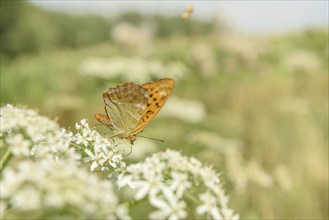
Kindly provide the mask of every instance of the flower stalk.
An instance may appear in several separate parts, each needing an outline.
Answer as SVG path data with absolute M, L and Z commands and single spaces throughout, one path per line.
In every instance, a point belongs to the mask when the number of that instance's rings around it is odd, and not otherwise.
M 9 161 L 11 159 L 12 155 L 10 148 L 8 148 L 5 154 L 1 159 L 0 164 L 0 172 L 1 174 L 3 170 Z

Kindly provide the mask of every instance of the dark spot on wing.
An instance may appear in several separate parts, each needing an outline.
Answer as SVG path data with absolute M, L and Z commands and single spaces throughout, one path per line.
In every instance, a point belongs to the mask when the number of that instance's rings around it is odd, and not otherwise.
M 153 98 L 153 101 L 156 101 L 157 99 L 158 98 Z

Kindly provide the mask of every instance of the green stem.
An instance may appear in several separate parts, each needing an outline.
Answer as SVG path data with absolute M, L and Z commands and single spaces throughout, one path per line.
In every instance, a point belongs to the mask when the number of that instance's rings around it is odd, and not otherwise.
M 131 200 L 123 203 L 121 204 L 129 208 L 130 208 L 137 205 L 138 204 L 144 202 L 146 200 L 147 200 L 148 197 L 146 195 L 145 197 L 139 200 Z
M 185 195 L 195 203 L 198 204 L 200 204 L 200 202 L 198 198 L 194 196 L 193 192 L 192 192 L 188 190 L 186 192 L 185 190 Z
M 10 149 L 11 148 L 8 148 L 6 153 L 5 154 L 1 159 L 0 164 L 0 172 L 2 172 L 2 171 L 6 165 L 9 161 L 12 156 Z

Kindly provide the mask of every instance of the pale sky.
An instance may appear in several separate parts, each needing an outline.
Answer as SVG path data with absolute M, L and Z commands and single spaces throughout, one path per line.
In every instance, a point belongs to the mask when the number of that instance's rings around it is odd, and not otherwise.
M 59 11 L 77 14 L 95 14 L 110 17 L 126 11 L 136 11 L 145 14 L 158 14 L 172 16 L 180 16 L 188 4 L 192 3 L 194 7 L 193 18 L 200 19 L 211 20 L 216 14 L 223 18 L 238 31 L 249 33 L 251 34 L 281 32 L 298 30 L 309 27 L 328 27 L 328 9 L 329 7 L 328 0 L 284 0 L 275 0 L 271 1 L 267 0 L 261 1 L 234 0 L 226 1 L 116 1 L 96 0 L 92 1 L 80 0 L 67 1 L 59 0 L 29 0 L 32 2 L 48 10 Z

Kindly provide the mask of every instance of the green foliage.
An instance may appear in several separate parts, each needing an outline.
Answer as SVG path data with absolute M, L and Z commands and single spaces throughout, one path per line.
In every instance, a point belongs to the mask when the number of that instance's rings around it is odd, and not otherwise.
M 1 53 L 10 56 L 14 56 L 20 53 L 32 52 L 38 50 L 45 43 L 52 43 L 52 40 L 48 37 L 52 38 L 53 34 L 52 35 L 51 25 L 49 30 L 45 31 L 39 31 L 48 26 L 47 20 L 41 18 L 46 17 L 46 13 L 31 5 L 24 1 L 1 1 L 1 38 L 2 42 Z M 46 33 L 50 33 L 49 35 Z
M 10 57 L 14 57 L 20 54 L 41 52 L 46 50 L 52 50 L 56 48 L 74 48 L 78 47 L 106 41 L 109 39 L 109 30 L 110 24 L 105 19 L 94 16 L 72 16 L 59 13 L 48 13 L 25 1 L 3 1 L 1 4 L 1 33 L 2 43 L 1 54 Z
M 128 12 L 118 16 L 112 23 L 117 24 L 125 22 L 132 24 L 136 26 L 140 26 L 145 24 L 150 24 L 155 28 L 156 36 L 160 38 L 165 38 L 169 37 L 173 35 L 178 35 L 189 36 L 201 34 L 209 33 L 214 30 L 214 25 L 210 22 L 202 22 L 192 19 L 194 18 L 188 19 L 183 19 L 180 17 L 167 17 L 156 15 L 144 16 L 138 13 L 134 12 Z
M 127 22 L 134 25 L 138 26 L 143 24 L 144 20 L 144 16 L 136 12 L 129 12 L 122 14 L 113 22 L 118 23 L 123 22 Z
M 1 1 L 1 32 L 2 43 L 1 54 L 10 57 L 15 57 L 20 54 L 29 53 L 39 53 L 46 50 L 52 50 L 56 48 L 75 48 L 104 42 L 108 42 L 110 38 L 109 34 L 112 27 L 123 22 L 127 22 L 134 25 L 139 26 L 145 23 L 152 23 L 156 30 L 156 36 L 165 38 L 174 35 L 195 35 L 204 33 L 208 33 L 214 29 L 212 23 L 202 23 L 191 19 L 185 20 L 179 17 L 167 18 L 159 16 L 151 16 L 147 17 L 137 13 L 128 12 L 110 21 L 100 17 L 94 16 L 73 16 L 61 13 L 47 12 L 26 1 Z
M 174 17 L 168 18 L 160 16 L 155 16 L 151 19 L 155 24 L 157 28 L 158 26 L 157 32 L 157 36 L 161 38 L 166 38 L 173 35 L 177 35 L 190 36 L 209 33 L 215 29 L 211 23 L 202 23 L 195 20 L 189 19 L 183 19 L 179 17 Z

